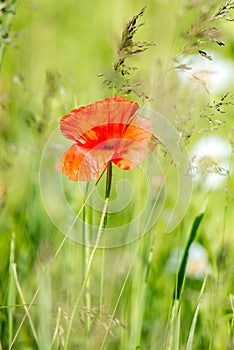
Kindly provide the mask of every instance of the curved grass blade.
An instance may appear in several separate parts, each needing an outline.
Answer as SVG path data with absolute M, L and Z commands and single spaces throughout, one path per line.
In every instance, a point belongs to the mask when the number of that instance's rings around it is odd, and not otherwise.
M 186 346 L 186 350 L 192 350 L 193 338 L 194 336 L 197 319 L 200 306 L 201 299 L 204 292 L 205 287 L 207 279 L 207 273 L 206 275 L 203 282 L 199 296 L 193 318 L 189 333 L 188 340 Z
M 175 299 L 179 300 L 182 292 L 185 279 L 186 266 L 187 264 L 189 252 L 190 247 L 194 240 L 195 240 L 197 231 L 202 220 L 204 215 L 204 213 L 202 213 L 195 218 L 187 244 L 185 248 L 183 257 L 178 274 L 178 277 L 174 292 L 173 298 L 175 301 Z

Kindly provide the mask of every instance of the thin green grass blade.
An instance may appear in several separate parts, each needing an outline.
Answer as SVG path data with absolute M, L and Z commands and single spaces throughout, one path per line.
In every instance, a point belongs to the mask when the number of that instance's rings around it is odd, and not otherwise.
M 8 296 L 7 300 L 8 312 L 8 330 L 9 334 L 8 338 L 9 344 L 10 345 L 13 338 L 13 320 L 15 309 L 14 305 L 16 304 L 16 289 L 15 284 L 13 271 L 12 268 L 13 263 L 14 265 L 15 257 L 15 235 L 13 232 L 12 236 L 10 248 L 9 272 L 9 277 Z
M 29 312 L 22 289 L 19 281 L 17 271 L 17 266 L 15 262 L 14 264 L 13 262 L 12 267 L 14 278 L 15 284 L 19 295 L 26 313 L 29 321 L 29 323 L 31 327 L 33 335 L 37 344 L 38 344 L 38 338 L 36 332 L 36 330 Z
M 50 350 L 54 349 L 52 350 L 58 349 L 58 345 L 56 344 L 56 340 L 59 339 L 59 329 L 61 321 L 61 309 L 59 306 L 58 310 L 58 314 L 57 317 L 56 324 L 52 340 L 50 347 Z
M 190 247 L 192 243 L 196 238 L 196 234 L 204 214 L 202 213 L 196 217 L 193 223 L 189 238 L 185 248 L 183 258 L 179 270 L 176 280 L 174 291 L 173 298 L 172 308 L 170 313 L 168 334 L 166 342 L 166 350 L 179 350 L 180 332 L 181 308 L 181 295 L 183 288 L 185 277 L 186 268 L 188 257 Z
M 190 329 L 187 343 L 186 348 L 186 350 L 192 350 L 192 347 L 195 330 L 196 325 L 197 321 L 198 314 L 200 306 L 201 299 L 204 292 L 205 287 L 207 279 L 207 275 L 206 275 L 203 282 L 200 293 L 198 299 L 197 305 L 195 310 L 192 322 Z
M 146 267 L 144 264 L 140 263 L 133 280 L 134 289 L 136 292 L 131 296 L 133 296 L 132 300 L 133 304 L 132 323 L 130 335 L 129 349 L 137 349 L 141 347 L 141 341 L 143 322 L 146 303 L 147 285 L 150 268 L 152 257 L 152 253 L 153 249 L 152 246 L 148 241 L 144 239 L 143 241 L 142 254 L 148 256 L 147 263 Z
M 187 244 L 185 248 L 183 258 L 180 267 L 179 271 L 178 276 L 177 284 L 175 288 L 174 293 L 173 299 L 175 299 L 179 300 L 183 289 L 183 284 L 184 284 L 186 268 L 188 257 L 190 247 L 196 237 L 197 231 L 202 220 L 204 215 L 204 213 L 202 213 L 195 218 Z
M 179 303 L 178 308 L 175 321 L 174 338 L 174 345 L 173 350 L 179 350 L 180 331 L 181 317 L 181 307 Z
M 180 331 L 181 313 L 181 305 L 179 300 L 175 299 L 173 303 L 173 304 L 170 316 L 169 325 L 169 330 L 166 345 L 166 350 L 179 350 Z
M 229 329 L 229 342 L 231 347 L 233 345 L 234 348 L 234 295 L 230 294 L 229 299 L 230 299 L 230 303 L 232 312 L 232 314 L 229 327 L 230 331 Z

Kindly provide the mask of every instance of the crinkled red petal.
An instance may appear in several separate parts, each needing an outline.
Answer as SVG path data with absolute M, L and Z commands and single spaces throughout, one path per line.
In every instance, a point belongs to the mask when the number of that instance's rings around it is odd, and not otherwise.
M 113 155 L 113 151 L 107 150 L 103 151 L 92 149 L 94 150 L 89 150 L 74 144 L 67 150 L 66 150 L 62 156 L 57 162 L 55 166 L 57 170 L 64 174 L 68 176 L 70 180 L 77 181 L 91 181 L 97 179 L 101 173 L 105 168 L 107 164 L 111 159 Z
M 62 119 L 60 124 L 62 133 L 66 137 L 77 142 L 67 150 L 56 164 L 56 168 L 66 175 L 72 180 L 77 181 L 91 181 L 98 178 L 107 165 L 110 160 L 125 171 L 133 168 L 142 161 L 147 156 L 148 152 L 153 150 L 156 144 L 155 139 L 152 146 L 152 125 L 151 120 L 134 113 L 138 109 L 138 105 L 131 101 L 126 100 L 122 97 L 113 97 L 72 111 Z
M 90 130 L 96 127 L 113 123 L 118 124 L 127 124 L 138 108 L 139 107 L 137 103 L 127 100 L 122 97 L 116 96 L 91 104 L 87 106 L 72 110 L 69 114 L 66 115 L 61 119 L 60 124 L 61 131 L 66 138 L 76 141 L 78 141 L 82 134 L 86 133 Z
M 119 167 L 125 170 L 128 170 L 133 168 L 138 164 L 142 162 L 147 155 L 149 150 L 148 146 L 152 133 L 152 127 L 151 120 L 147 118 L 142 117 L 138 115 L 135 115 L 131 122 L 125 129 L 121 139 L 120 139 L 117 150 L 112 161 Z
M 127 170 L 133 169 L 135 166 L 142 162 L 147 155 L 149 150 L 148 149 L 146 144 L 145 146 L 145 142 L 142 143 L 125 139 L 121 139 L 119 142 L 118 149 L 115 153 L 112 158 L 112 160 L 116 165 L 122 169 Z

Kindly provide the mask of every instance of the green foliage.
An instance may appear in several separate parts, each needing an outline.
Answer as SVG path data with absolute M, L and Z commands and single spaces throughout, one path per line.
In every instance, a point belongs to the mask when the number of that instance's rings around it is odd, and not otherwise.
M 191 245 L 195 239 L 196 238 L 196 234 L 201 221 L 202 221 L 204 214 L 201 214 L 195 218 L 190 235 L 188 241 L 184 250 L 183 256 L 179 270 L 178 275 L 178 280 L 176 283 L 176 285 L 174 293 L 174 299 L 176 299 L 180 300 L 181 295 L 186 274 L 186 267 L 188 262 L 189 252 Z
M 43 0 L 36 2 L 25 0 L 19 1 L 0 1 L 0 237 L 0 349 L 110 349 L 218 349 L 234 349 L 234 274 L 233 255 L 234 251 L 233 218 L 234 203 L 233 152 L 234 139 L 233 108 L 233 80 L 224 91 L 210 92 L 208 83 L 190 73 L 193 66 L 181 63 L 180 58 L 191 53 L 207 62 L 215 62 L 215 53 L 233 64 L 233 1 L 151 1 L 145 2 L 100 0 L 96 2 Z M 49 217 L 41 197 L 39 173 L 43 152 L 50 137 L 59 124 L 60 118 L 74 108 L 105 98 L 113 93 L 123 95 L 139 103 L 147 103 L 171 122 L 188 151 L 204 136 L 217 135 L 229 142 L 232 151 L 228 161 L 230 170 L 224 173 L 222 164 L 216 158 L 205 169 L 199 182 L 194 181 L 194 188 L 190 205 L 178 228 L 168 235 L 165 231 L 178 194 L 177 169 L 164 145 L 159 144 L 153 152 L 158 163 L 156 169 L 151 170 L 151 159 L 146 159 L 143 164 L 146 174 L 139 168 L 125 172 L 113 166 L 107 194 L 108 200 L 117 201 L 120 193 L 125 201 L 132 199 L 121 212 L 113 213 L 107 209 L 92 208 L 92 200 L 86 203 L 92 184 L 87 185 L 85 191 L 77 184 L 62 181 L 64 195 L 75 214 L 83 204 L 86 209 L 78 215 L 88 222 L 100 226 L 100 234 L 106 228 L 121 227 L 130 223 L 125 232 L 126 240 L 140 229 L 144 232 L 150 213 L 145 211 L 139 224 L 132 220 L 141 214 L 147 200 L 161 212 L 157 221 L 145 235 L 127 245 L 109 249 L 85 247 L 66 237 Z M 207 264 L 201 274 L 196 274 L 202 260 L 196 261 L 189 274 L 190 250 L 194 242 L 202 244 L 207 253 Z M 205 186 L 208 176 L 213 172 L 221 174 L 223 181 L 220 186 L 211 189 Z M 105 199 L 105 174 L 97 185 L 97 195 Z M 61 202 L 52 201 L 55 211 L 61 215 L 61 221 L 67 221 Z M 84 224 L 81 232 L 87 240 L 92 233 L 88 225 Z M 53 165 L 57 160 L 57 155 L 63 152 L 62 142 L 59 149 L 54 148 Z M 180 79 L 181 70 L 190 74 L 187 84 Z M 125 180 L 121 193 L 117 186 L 120 179 Z M 187 176 L 197 167 L 193 160 Z M 170 258 L 175 250 L 176 258 L 172 265 Z M 100 71 L 104 74 L 104 85 L 98 75 Z M 199 214 L 205 203 L 204 216 Z M 132 198 L 126 195 L 133 189 Z M 215 83 L 221 86 L 222 78 Z

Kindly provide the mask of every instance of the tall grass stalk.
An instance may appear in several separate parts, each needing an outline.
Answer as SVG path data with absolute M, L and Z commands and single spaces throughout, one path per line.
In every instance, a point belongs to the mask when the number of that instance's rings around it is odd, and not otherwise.
M 193 223 L 189 238 L 184 251 L 183 256 L 178 275 L 178 282 L 176 282 L 176 286 L 177 286 L 174 291 L 174 299 L 180 300 L 178 299 L 180 299 L 184 284 L 186 275 L 186 268 L 189 254 L 189 250 L 192 244 L 196 237 L 197 231 L 202 220 L 204 215 L 204 212 L 196 217 Z
M 104 305 L 103 304 L 104 287 L 105 275 L 105 249 L 106 248 L 102 249 L 101 260 L 101 271 L 100 286 L 100 290 L 99 307 L 99 316 L 100 322 L 102 319 L 102 310 Z M 104 241 L 105 239 L 105 229 L 103 232 L 104 236 Z
M 38 337 L 39 349 L 49 349 L 50 347 L 52 335 L 51 335 L 52 313 L 52 300 L 51 279 L 51 275 L 47 273 L 48 274 L 43 274 L 40 278 L 41 286 L 38 297 L 39 315 L 38 333 Z
M 90 274 L 93 260 L 99 244 L 103 230 L 105 226 L 107 218 L 107 214 L 109 201 L 111 187 L 112 173 L 112 166 L 111 162 L 109 162 L 106 169 L 107 173 L 106 180 L 106 186 L 105 201 L 101 217 L 96 239 L 95 244 L 91 252 L 88 263 L 84 279 L 78 296 L 76 300 L 76 302 L 73 308 L 70 319 L 68 325 L 65 342 L 64 349 L 65 350 L 67 350 L 69 346 L 70 337 L 71 335 L 72 327 L 74 320 L 76 314 L 82 297 L 85 290 L 87 286 L 87 282 L 89 281 Z
M 133 349 L 138 348 L 136 344 L 140 344 L 141 340 L 142 324 L 145 307 L 145 301 L 146 291 L 149 273 L 152 258 L 153 250 L 153 244 L 151 245 L 147 244 L 151 247 L 148 256 L 147 264 L 143 267 L 143 271 L 142 275 L 140 269 L 142 266 L 140 263 L 140 268 L 136 268 L 135 275 L 133 272 L 133 284 L 135 279 L 137 280 L 136 284 L 140 287 L 137 294 L 133 296 L 134 301 L 132 306 L 134 307 L 134 311 L 131 315 L 132 322 L 131 327 L 132 327 L 131 332 L 130 339 L 129 336 L 127 342 L 123 339 L 121 343 L 121 348 L 125 348 L 129 347 Z M 134 252 L 131 263 L 128 269 L 117 298 L 112 311 L 111 315 L 107 324 L 106 330 L 102 340 L 98 348 L 102 350 L 106 347 L 107 339 L 111 331 L 111 327 L 116 315 L 117 310 L 123 297 L 126 287 L 127 283 L 130 279 L 131 274 L 134 268 L 137 264 L 137 260 L 139 259 L 139 252 L 143 249 L 142 245 L 146 242 L 148 237 L 144 236 L 138 240 L 136 248 L 134 244 Z M 140 275 L 140 279 L 136 277 Z
M 166 346 L 166 350 L 179 350 L 180 333 L 181 313 L 181 305 L 180 300 L 176 299 L 173 302 L 173 303 L 170 316 L 169 327 L 167 342 Z
M 227 220 L 228 206 L 228 191 L 224 191 L 226 192 L 225 201 L 225 203 L 223 215 L 223 222 L 221 239 L 220 246 L 220 253 L 221 251 L 220 257 L 217 258 L 217 278 L 215 288 L 215 293 L 214 297 L 215 297 L 217 301 L 220 295 L 220 285 L 222 272 L 224 265 L 224 259 L 222 255 L 224 251 L 225 247 L 225 237 Z M 219 303 L 215 302 L 214 305 L 213 313 L 211 323 L 211 333 L 209 346 L 209 350 L 212 350 L 214 347 L 214 341 L 216 333 L 217 314 L 218 308 L 217 310 L 218 304 Z M 229 178 L 230 180 L 230 175 Z
M 52 266 L 56 260 L 64 245 L 77 219 L 82 212 L 85 206 L 89 200 L 103 174 L 102 173 L 100 177 L 98 180 L 95 185 L 89 193 L 85 201 L 79 210 L 70 227 L 67 232 L 56 251 L 53 257 L 48 266 L 45 270 L 45 276 L 49 271 L 49 270 Z M 17 329 L 10 345 L 9 350 L 11 350 L 13 347 L 16 340 L 25 321 L 27 317 L 27 313 L 25 313 Z M 28 311 L 30 310 L 36 299 L 39 293 L 41 286 L 41 282 L 33 296 L 29 305 L 28 306 Z
M 82 278 L 84 281 L 86 270 L 87 270 L 88 262 L 89 261 L 91 248 L 90 247 L 90 233 L 88 229 L 87 230 L 86 220 L 88 220 L 91 228 L 92 226 L 92 215 L 87 212 L 86 207 L 84 207 L 83 214 L 83 235 L 82 256 Z M 90 277 L 88 278 L 84 297 L 84 304 L 86 307 L 87 311 L 91 310 L 91 296 L 90 287 L 91 289 L 90 281 Z M 86 320 L 86 327 L 88 334 L 89 334 L 91 327 L 91 320 L 89 316 L 89 312 L 87 312 L 85 316 Z M 88 184 L 86 184 L 85 199 L 88 195 Z
M 81 287 L 79 294 L 76 300 L 76 302 L 73 308 L 72 312 L 68 325 L 68 327 L 66 335 L 66 339 L 65 343 L 64 350 L 67 350 L 69 346 L 70 337 L 71 335 L 72 327 L 77 310 L 84 292 L 87 286 L 87 283 L 89 279 L 93 260 L 101 237 L 102 232 L 102 228 L 104 224 L 106 214 L 108 206 L 109 200 L 109 198 L 106 198 L 102 213 L 102 214 L 99 227 L 95 244 L 90 255 L 90 256 L 84 280 Z
M 56 346 L 53 345 L 55 344 L 57 339 L 59 335 L 59 331 L 61 319 L 61 309 L 59 306 L 58 311 L 58 313 L 56 322 L 55 329 L 54 331 L 52 340 L 50 348 L 52 349 Z
M 190 329 L 186 346 L 186 349 L 184 350 L 192 350 L 193 348 L 193 342 L 195 331 L 196 324 L 197 322 L 198 314 L 202 297 L 204 292 L 207 280 L 207 276 L 209 276 L 206 274 L 204 279 L 203 282 L 198 299 L 197 304 L 192 321 L 192 323 Z
M 186 245 L 184 251 L 178 274 L 176 274 L 176 278 L 174 291 L 173 295 L 172 306 L 169 318 L 168 332 L 166 338 L 166 350 L 175 350 L 179 349 L 180 331 L 181 309 L 182 298 L 181 298 L 184 286 L 186 275 L 186 268 L 189 254 L 189 250 L 192 244 L 196 237 L 197 231 L 205 213 L 202 213 L 196 217 L 193 223 L 191 231 Z
M 231 294 L 229 297 L 231 307 L 232 317 L 231 315 L 230 328 L 230 337 L 229 335 L 230 341 L 229 339 L 230 346 L 234 347 L 234 295 Z
M 135 265 L 135 268 L 132 279 L 132 295 L 131 310 L 132 308 L 131 317 L 130 333 L 129 346 L 129 350 L 133 348 L 136 349 L 141 348 L 141 340 L 143 321 L 145 310 L 146 303 L 147 289 L 148 278 L 152 256 L 153 249 L 151 239 L 150 233 L 149 233 L 143 237 L 142 242 L 142 246 L 138 256 L 138 260 Z
M 20 323 L 20 324 L 17 329 L 11 343 L 9 347 L 9 350 L 13 349 L 14 344 L 17 338 L 24 323 L 27 317 L 27 313 L 25 311 L 25 314 Z M 40 286 L 39 286 L 34 295 L 29 305 L 28 306 L 27 310 L 29 311 L 34 303 L 38 295 L 40 288 Z
M 9 345 L 11 344 L 13 337 L 13 320 L 15 308 L 12 306 L 16 304 L 16 295 L 15 282 L 13 269 L 13 265 L 15 262 L 15 235 L 13 232 L 12 235 L 10 247 L 9 270 L 9 277 L 8 296 L 7 300 L 8 312 L 8 333 L 9 331 L 8 339 Z
M 118 297 L 114 305 L 113 310 L 106 328 L 106 331 L 103 338 L 100 347 L 99 345 L 100 350 L 103 350 L 106 344 L 107 338 L 110 332 L 112 323 L 114 319 L 115 315 L 121 299 L 123 295 L 126 285 L 130 275 L 132 269 L 135 261 L 134 260 L 128 270 L 123 283 L 121 287 L 121 289 L 118 295 Z
M 99 308 L 99 319 L 101 322 L 102 318 L 103 300 L 104 287 L 104 283 L 105 261 L 105 229 L 107 225 L 108 217 L 108 211 L 106 211 L 105 220 L 104 219 L 103 230 L 103 242 L 104 248 L 102 249 L 101 264 L 101 269 L 100 288 Z M 110 194 L 112 181 L 112 164 L 110 161 L 107 166 L 106 188 L 105 193 L 105 198 L 110 198 Z
M 20 285 L 17 273 L 17 268 L 15 263 L 13 263 L 12 266 L 12 268 L 14 276 L 16 286 L 22 302 L 25 312 L 27 315 L 32 332 L 35 340 L 38 346 L 38 338 L 34 324 L 29 312 L 25 299 L 22 289 Z

